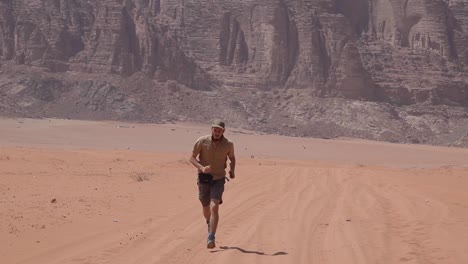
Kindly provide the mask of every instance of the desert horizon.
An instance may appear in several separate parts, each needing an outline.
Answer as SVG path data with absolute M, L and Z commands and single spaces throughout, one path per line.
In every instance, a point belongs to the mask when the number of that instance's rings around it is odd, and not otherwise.
M 216 249 L 206 249 L 206 228 L 197 196 L 196 170 L 188 161 L 195 139 L 210 133 L 209 125 L 192 123 L 155 124 L 53 119 L 0 119 L 0 217 L 0 259 L 4 263 L 282 263 L 468 263 L 468 196 L 465 190 L 468 183 L 468 149 L 411 144 L 396 144 L 346 138 L 320 139 L 269 135 L 227 126 L 226 137 L 234 141 L 237 160 L 237 177 L 227 183 L 221 207 Z

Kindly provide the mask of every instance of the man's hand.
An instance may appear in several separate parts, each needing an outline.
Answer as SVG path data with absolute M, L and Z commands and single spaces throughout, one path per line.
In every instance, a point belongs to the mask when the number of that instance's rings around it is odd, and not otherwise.
M 229 172 L 229 176 L 232 180 L 233 179 L 235 178 L 235 174 L 234 171 L 230 170 Z
M 211 165 L 210 165 L 203 167 L 202 172 L 207 174 L 211 172 Z

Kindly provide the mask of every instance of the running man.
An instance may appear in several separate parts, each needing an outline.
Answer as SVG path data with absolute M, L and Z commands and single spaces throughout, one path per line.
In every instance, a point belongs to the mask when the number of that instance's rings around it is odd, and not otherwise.
M 226 169 L 227 157 L 230 161 L 229 174 L 230 179 L 235 179 L 235 168 L 236 162 L 234 152 L 234 146 L 233 142 L 224 137 L 225 127 L 225 123 L 221 121 L 213 121 L 211 128 L 211 135 L 203 136 L 197 140 L 193 148 L 193 152 L 189 162 L 194 165 L 198 170 L 198 176 L 197 183 L 199 191 L 199 199 L 202 205 L 204 217 L 208 226 L 208 231 L 207 248 L 211 249 L 215 247 L 215 236 L 219 219 L 219 206 L 222 202 L 222 195 L 224 191 L 224 186 L 226 178 Z

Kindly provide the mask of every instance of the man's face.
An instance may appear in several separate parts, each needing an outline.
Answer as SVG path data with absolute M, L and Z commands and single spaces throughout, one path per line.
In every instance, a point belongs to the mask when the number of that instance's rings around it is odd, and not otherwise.
M 212 130 L 212 136 L 214 140 L 220 140 L 224 132 L 224 130 L 220 128 L 216 127 L 213 127 Z

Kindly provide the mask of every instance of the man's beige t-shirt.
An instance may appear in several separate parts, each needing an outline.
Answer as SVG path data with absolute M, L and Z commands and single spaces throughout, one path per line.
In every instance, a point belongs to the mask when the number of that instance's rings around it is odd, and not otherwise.
M 216 144 L 212 141 L 212 135 L 208 135 L 202 137 L 197 140 L 194 146 L 193 150 L 193 154 L 198 155 L 199 162 L 202 166 L 206 166 L 211 165 L 212 170 L 210 174 L 212 174 L 215 180 L 225 177 L 226 173 L 226 167 L 227 157 L 230 155 L 234 155 L 234 146 L 233 142 L 224 137 L 222 138 L 220 142 Z

